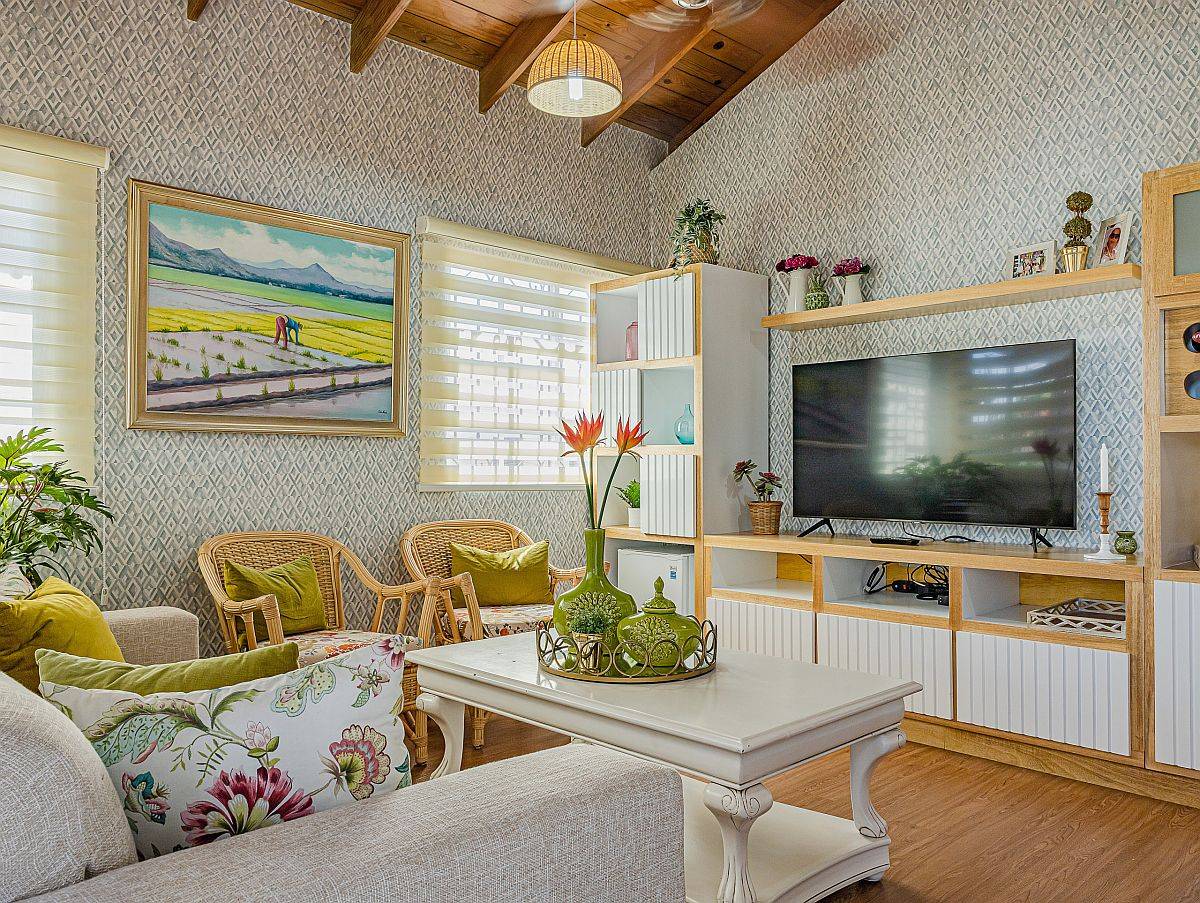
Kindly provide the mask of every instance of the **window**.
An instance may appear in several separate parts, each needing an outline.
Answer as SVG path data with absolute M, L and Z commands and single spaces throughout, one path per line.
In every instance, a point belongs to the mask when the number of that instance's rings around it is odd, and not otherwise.
M 64 446 L 70 465 L 90 481 L 94 477 L 95 315 L 97 249 L 97 175 L 108 163 L 106 150 L 0 125 L 0 435 L 7 436 L 34 426 L 47 426 Z
M 591 329 L 588 284 L 641 270 L 620 263 L 551 246 L 435 220 L 423 220 L 417 228 L 421 235 L 421 298 L 420 483 L 427 488 L 549 488 L 580 483 L 578 458 L 562 456 L 563 445 L 554 428 L 588 406 Z

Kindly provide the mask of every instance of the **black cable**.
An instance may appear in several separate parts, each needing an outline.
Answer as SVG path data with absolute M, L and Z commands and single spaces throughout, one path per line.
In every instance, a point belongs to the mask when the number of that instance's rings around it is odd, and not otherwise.
M 932 535 L 915 533 L 905 526 L 901 529 L 903 529 L 904 534 L 912 538 L 934 541 L 961 543 L 972 543 L 980 541 L 960 534 L 954 534 L 941 538 Z

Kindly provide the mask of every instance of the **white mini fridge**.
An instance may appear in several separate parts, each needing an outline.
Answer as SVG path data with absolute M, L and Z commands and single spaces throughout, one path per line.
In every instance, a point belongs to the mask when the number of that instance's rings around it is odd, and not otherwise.
M 695 615 L 694 599 L 694 553 L 661 552 L 627 548 L 620 548 L 617 557 L 617 585 L 626 592 L 631 594 L 640 605 L 654 596 L 654 581 L 661 576 L 664 582 L 664 595 L 675 603 L 677 612 L 684 615 Z

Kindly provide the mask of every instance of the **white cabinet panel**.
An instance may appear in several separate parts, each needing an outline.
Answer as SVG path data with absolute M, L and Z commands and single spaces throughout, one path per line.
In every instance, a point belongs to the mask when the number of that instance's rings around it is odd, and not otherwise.
M 694 274 L 688 273 L 677 278 L 673 276 L 650 280 L 638 286 L 638 339 L 640 360 L 650 360 L 690 356 L 695 353 L 695 323 Z
M 640 477 L 642 496 L 642 530 L 647 533 L 671 536 L 692 537 L 696 535 L 696 468 L 694 455 L 659 455 L 649 454 L 642 457 L 640 463 Z
M 916 681 L 922 684 L 923 690 L 904 699 L 906 710 L 946 719 L 953 718 L 952 634 L 950 630 L 820 613 L 817 618 L 817 660 L 821 664 L 837 668 Z
M 796 660 L 810 663 L 814 661 L 814 616 L 812 612 L 784 607 L 709 597 L 707 601 L 707 617 L 716 625 L 719 648 L 748 652 Z
M 1180 582 L 1156 581 L 1154 592 L 1154 757 L 1156 762 L 1200 770 L 1200 666 L 1200 585 Z
M 990 728 L 1125 755 L 1130 753 L 1129 658 L 1125 653 L 961 631 L 957 635 L 957 720 Z
M 632 369 L 620 369 L 622 370 L 593 372 L 591 412 L 603 412 L 605 420 L 604 438 L 614 443 L 617 421 L 626 417 L 634 424 L 642 419 L 640 397 L 640 372 Z

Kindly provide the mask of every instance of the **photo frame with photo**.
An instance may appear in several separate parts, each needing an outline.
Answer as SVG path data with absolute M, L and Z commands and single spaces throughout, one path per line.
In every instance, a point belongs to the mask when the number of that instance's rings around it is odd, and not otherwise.
M 1115 265 L 1125 263 L 1127 259 L 1129 243 L 1132 232 L 1134 211 L 1126 211 L 1104 220 L 1099 226 L 1092 249 L 1092 268 Z
M 1008 253 L 1005 278 L 1012 279 L 1029 278 L 1034 276 L 1051 275 L 1056 272 L 1057 258 L 1057 242 L 1052 240 L 1047 242 L 1014 249 Z

